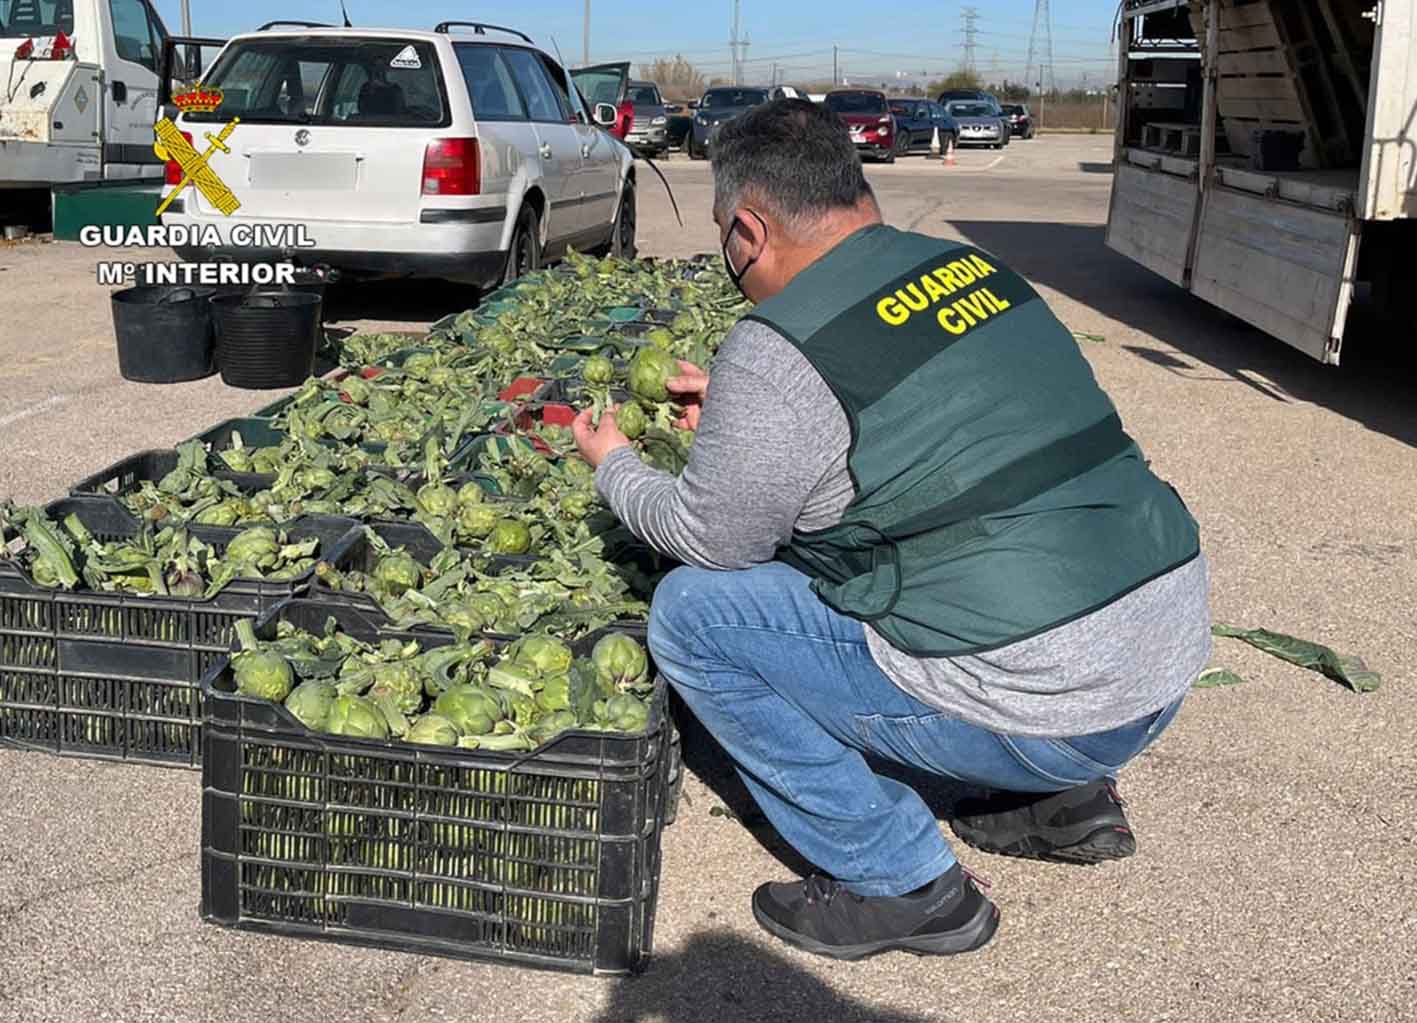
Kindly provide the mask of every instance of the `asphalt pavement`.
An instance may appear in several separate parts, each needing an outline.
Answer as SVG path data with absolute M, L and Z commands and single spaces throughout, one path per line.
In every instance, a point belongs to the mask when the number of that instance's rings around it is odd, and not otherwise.
M 961 849 L 962 862 L 990 880 L 1004 919 L 995 940 L 979 953 L 947 960 L 891 955 L 846 966 L 792 951 L 757 929 L 747 901 L 756 884 L 788 875 L 784 851 L 753 814 L 708 743 L 689 735 L 690 776 L 678 821 L 666 834 L 654 962 L 643 977 L 601 980 L 228 932 L 198 921 L 199 777 L 189 772 L 55 759 L 38 753 L 0 752 L 0 1021 L 17 1023 L 484 1020 L 690 1023 L 756 1021 L 1384 1021 L 1417 1019 L 1417 782 L 1417 698 L 1417 377 L 1406 338 L 1361 315 L 1341 369 L 1324 368 L 1104 249 L 1110 139 L 1049 135 L 1005 150 L 964 152 L 953 168 L 918 157 L 868 170 L 890 223 L 978 244 L 1030 278 L 1070 328 L 1094 336 L 1082 348 L 1156 470 L 1175 484 L 1202 524 L 1218 620 L 1291 632 L 1361 655 L 1386 679 L 1379 692 L 1361 696 L 1232 641 L 1218 640 L 1213 661 L 1244 676 L 1244 685 L 1194 692 L 1166 736 L 1121 777 L 1141 849 L 1128 861 L 1088 869 L 1014 861 Z M 137 449 L 164 446 L 271 399 L 209 381 L 161 388 L 125 383 L 118 377 L 106 291 L 94 282 L 95 252 L 71 244 L 0 244 L 0 492 L 28 502 L 60 496 L 71 481 Z M 676 158 L 663 165 L 686 223 L 676 225 L 661 184 L 645 173 L 640 185 L 642 253 L 665 256 L 716 250 L 708 166 Z M 464 288 L 386 282 L 332 296 L 337 325 L 417 329 L 469 302 Z M 950 794 L 924 781 L 944 810 Z

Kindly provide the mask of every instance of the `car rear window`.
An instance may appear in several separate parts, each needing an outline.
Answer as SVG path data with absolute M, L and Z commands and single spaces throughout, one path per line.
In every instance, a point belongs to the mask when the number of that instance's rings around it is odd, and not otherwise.
M 951 115 L 959 117 L 984 117 L 991 116 L 993 112 L 989 104 L 978 102 L 953 102 L 948 105 L 948 110 Z
M 431 43 L 389 38 L 290 37 L 236 40 L 222 54 L 202 84 L 223 91 L 223 103 L 214 113 L 185 115 L 191 121 L 227 121 L 235 115 L 250 123 L 284 123 L 397 127 L 443 126 L 449 123 L 437 55 Z
M 0 0 L 0 36 L 26 37 L 53 36 L 61 29 L 70 35 L 74 32 L 74 17 L 72 3 L 65 3 L 60 0 Z
M 747 89 L 730 89 L 705 92 L 701 100 L 699 108 L 704 109 L 738 107 L 747 107 L 761 104 L 767 101 L 767 95 L 766 90 Z
M 883 114 L 888 112 L 884 98 L 878 94 L 866 92 L 840 92 L 829 94 L 826 98 L 826 107 L 839 114 Z

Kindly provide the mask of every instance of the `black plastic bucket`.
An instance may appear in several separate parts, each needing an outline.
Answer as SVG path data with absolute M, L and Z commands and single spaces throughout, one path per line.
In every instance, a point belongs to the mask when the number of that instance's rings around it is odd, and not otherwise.
M 263 291 L 244 295 L 220 295 L 211 299 L 217 362 L 223 381 L 231 386 L 248 389 L 272 389 L 298 386 L 312 374 L 320 335 L 321 296 L 309 292 L 289 291 Z
M 120 373 L 125 380 L 147 383 L 170 383 L 200 379 L 214 373 L 214 340 L 209 289 L 181 286 L 158 285 L 127 288 L 113 294 L 111 300 Z

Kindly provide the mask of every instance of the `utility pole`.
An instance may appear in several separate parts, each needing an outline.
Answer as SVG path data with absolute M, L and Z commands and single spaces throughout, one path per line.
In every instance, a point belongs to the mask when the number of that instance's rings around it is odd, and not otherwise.
M 1034 72 L 1037 68 L 1040 91 L 1046 88 L 1056 91 L 1056 81 L 1053 77 L 1053 47 L 1050 6 L 1049 0 L 1035 0 L 1035 10 L 1029 45 L 1026 70 L 1026 81 L 1030 82 L 1034 81 Z
M 977 21 L 979 17 L 978 8 L 970 6 L 962 9 L 961 14 L 965 39 L 964 52 L 965 70 L 971 72 L 976 71 L 977 25 Z
M 839 50 L 838 46 L 834 44 L 833 49 L 833 70 L 832 83 L 834 87 L 839 84 L 840 80 L 839 71 L 839 62 L 838 58 Z
M 741 32 L 741 0 L 733 0 L 732 34 L 730 40 L 730 46 L 732 57 L 732 65 L 733 85 L 742 85 L 742 67 L 749 41 Z
M 591 14 L 591 0 L 585 0 L 584 7 L 583 30 L 583 65 L 589 66 L 590 62 L 590 36 Z
M 192 34 L 190 4 L 189 0 L 181 0 L 181 13 L 182 35 L 189 36 L 193 35 Z

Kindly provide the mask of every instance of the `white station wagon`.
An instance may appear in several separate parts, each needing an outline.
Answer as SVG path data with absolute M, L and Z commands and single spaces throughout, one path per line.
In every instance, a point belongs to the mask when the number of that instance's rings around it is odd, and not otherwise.
M 258 261 L 293 256 L 301 264 L 326 264 L 356 276 L 393 274 L 441 278 L 488 287 L 514 278 L 560 256 L 570 247 L 633 256 L 636 236 L 635 175 L 631 151 L 602 126 L 615 124 L 615 106 L 587 104 L 577 82 L 593 95 L 606 95 L 605 77 L 618 78 L 618 95 L 623 95 L 628 63 L 582 69 L 570 74 L 520 32 L 477 23 L 446 22 L 429 31 L 314 26 L 307 23 L 275 22 L 226 43 L 202 81 L 203 90 L 220 90 L 223 99 L 216 111 L 185 110 L 174 120 L 200 154 L 213 149 L 208 165 L 241 203 L 228 217 L 191 186 L 163 214 L 163 225 L 214 226 L 224 244 L 176 249 L 183 259 Z M 258 224 L 301 224 L 314 247 L 285 252 L 232 245 L 233 227 Z M 166 193 L 183 181 L 182 167 L 169 161 Z M 220 148 L 212 141 L 233 118 L 240 118 Z

